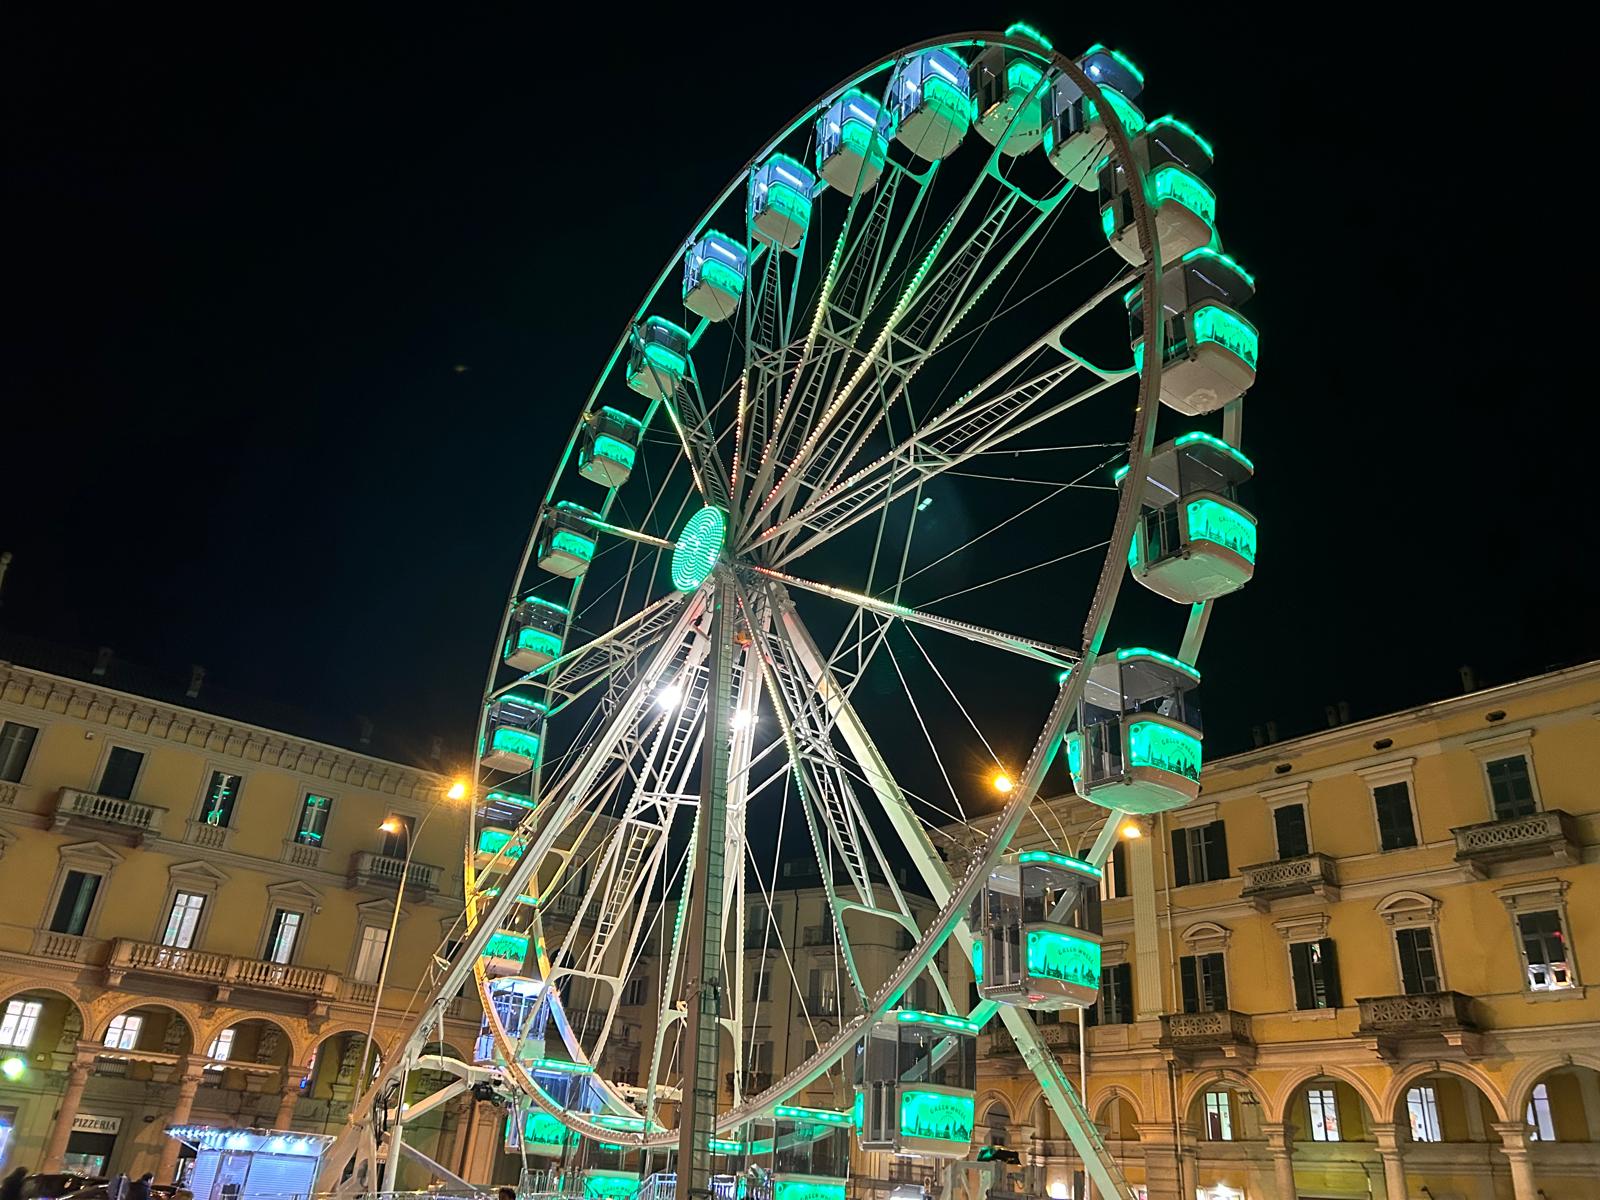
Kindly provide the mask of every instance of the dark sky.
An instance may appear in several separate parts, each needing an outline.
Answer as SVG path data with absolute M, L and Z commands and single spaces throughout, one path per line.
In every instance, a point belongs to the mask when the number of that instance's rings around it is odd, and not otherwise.
M 102 644 L 179 677 L 201 662 L 222 687 L 464 741 L 508 580 L 566 429 L 636 299 L 707 201 L 782 120 L 850 70 L 914 39 L 1030 18 L 1069 51 L 1103 39 L 1145 68 L 1153 95 L 1213 138 L 1228 247 L 1258 275 L 1262 365 L 1243 440 L 1257 466 L 1263 554 L 1255 583 L 1219 608 L 1205 652 L 1209 736 L 1223 749 L 1249 744 L 1249 726 L 1274 717 L 1285 734 L 1319 726 L 1324 703 L 1346 698 L 1357 716 L 1458 691 L 1458 664 L 1493 683 L 1600 653 L 1600 618 L 1592 582 L 1594 444 L 1570 429 L 1593 392 L 1558 297 L 1587 264 L 1565 158 L 1540 159 L 1548 132 L 1572 115 L 1501 53 L 1519 34 L 1410 28 L 1341 8 L 1314 37 L 1286 43 L 1289 9 L 1262 23 L 1131 4 L 1106 22 L 1091 9 L 973 5 L 813 5 L 783 29 L 748 25 L 739 10 L 665 6 L 636 22 L 612 5 L 564 25 L 533 9 L 373 9 L 374 16 L 197 10 L 184 20 L 58 5 L 9 6 L 0 38 L 5 105 L 4 426 L 0 546 L 15 553 L 0 615 L 4 629 L 91 647 Z

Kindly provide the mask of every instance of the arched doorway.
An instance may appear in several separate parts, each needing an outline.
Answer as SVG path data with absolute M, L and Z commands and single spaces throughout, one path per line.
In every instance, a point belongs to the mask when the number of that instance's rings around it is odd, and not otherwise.
M 273 1020 L 253 1016 L 210 1031 L 206 1046 L 200 1048 L 205 1066 L 194 1108 L 195 1124 L 237 1124 L 268 1128 L 292 1128 L 293 1112 L 285 1101 L 298 1096 L 299 1077 L 292 1063 L 293 1045 L 291 1033 Z
M 1535 1178 L 1561 1186 L 1552 1186 L 1551 1195 L 1576 1194 L 1581 1186 L 1600 1178 L 1600 1072 L 1585 1065 L 1565 1065 L 1542 1073 L 1527 1092 L 1523 1118 L 1528 1130 L 1529 1155 Z
M 180 1106 L 184 1072 L 195 1048 L 192 1021 L 172 1005 L 145 1002 L 118 1010 L 102 1021 L 90 1039 L 97 1049 L 67 1147 L 63 1170 L 93 1175 L 158 1171 L 164 1156 L 176 1157 L 177 1147 L 167 1137 L 164 1129 Z
M 344 1030 L 331 1033 L 318 1042 L 302 1069 L 299 1089 L 301 1098 L 297 1111 L 297 1127 L 310 1131 L 334 1132 L 343 1124 L 358 1090 L 357 1083 L 363 1057 L 367 1061 L 369 1078 L 375 1076 L 379 1068 L 376 1054 L 363 1055 L 367 1040 L 364 1031 Z
M 1486 1173 L 1493 1178 L 1495 1187 L 1510 1194 L 1510 1168 L 1494 1125 L 1499 1119 L 1495 1104 L 1473 1079 L 1452 1071 L 1434 1071 L 1410 1077 L 1397 1092 L 1391 1118 L 1397 1123 L 1401 1137 L 1401 1156 L 1408 1186 L 1415 1192 L 1427 1187 L 1432 1194 L 1472 1193 Z
M 1245 1141 L 1260 1141 L 1264 1139 L 1262 1111 L 1260 1099 L 1252 1089 L 1227 1079 L 1218 1079 L 1196 1091 L 1185 1117 L 1203 1153 L 1205 1145 Z
M 1292 1128 L 1292 1164 L 1298 1188 L 1309 1195 L 1359 1193 L 1366 1189 L 1368 1180 L 1381 1177 L 1382 1170 L 1373 1129 L 1375 1119 L 1360 1091 L 1344 1079 L 1325 1075 L 1308 1079 L 1296 1087 L 1284 1111 L 1283 1121 Z
M 34 988 L 8 995 L 0 1005 L 0 1165 L 39 1163 L 50 1137 L 77 1046 L 84 1033 L 84 1014 L 72 998 L 54 989 Z
M 1009 1130 L 1011 1119 L 1009 1106 L 1003 1101 L 996 1100 L 984 1112 L 983 1123 L 987 1144 L 993 1146 L 1007 1146 L 1010 1140 Z

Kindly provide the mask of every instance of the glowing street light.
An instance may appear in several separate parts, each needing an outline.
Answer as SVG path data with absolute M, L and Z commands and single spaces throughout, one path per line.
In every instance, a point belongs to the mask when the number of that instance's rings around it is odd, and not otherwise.
M 664 709 L 669 711 L 674 709 L 682 702 L 683 694 L 681 685 L 673 683 L 665 686 L 657 693 L 657 703 Z
M 1135 821 L 1125 821 L 1122 826 L 1120 832 L 1125 839 L 1134 840 L 1143 836 L 1143 831 L 1139 823 Z
M 7 1081 L 15 1081 L 19 1079 L 26 1073 L 27 1067 L 25 1060 L 20 1057 L 13 1056 L 0 1061 L 0 1073 Z
M 748 711 L 741 709 L 736 709 L 730 717 L 730 728 L 735 731 L 739 731 L 749 727 L 752 722 L 752 716 Z
M 1007 794 L 1011 792 L 1014 786 L 1013 780 L 1005 772 L 999 772 L 992 778 L 991 783 L 994 790 L 1002 794 Z
M 458 801 L 464 798 L 467 793 L 467 786 L 465 782 L 461 780 L 455 780 L 446 793 L 446 798 L 452 801 Z

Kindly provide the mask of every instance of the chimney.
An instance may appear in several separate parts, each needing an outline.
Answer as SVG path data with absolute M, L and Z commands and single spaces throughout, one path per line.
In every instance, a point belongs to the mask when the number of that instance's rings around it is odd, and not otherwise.
M 1275 720 L 1268 720 L 1266 723 L 1266 734 L 1268 743 L 1275 742 L 1279 739 Z
M 95 664 L 92 671 L 93 676 L 97 678 L 103 678 L 106 674 L 114 652 L 111 647 L 102 646 L 98 648 Z
M 9 550 L 0 552 L 0 603 L 3 603 L 4 587 L 4 582 L 9 566 L 13 559 L 13 554 Z
M 441 736 L 433 736 L 431 740 L 429 753 L 430 759 L 436 766 L 442 762 L 443 754 L 443 740 Z
M 1251 734 L 1254 746 L 1258 748 L 1263 747 L 1266 743 L 1264 731 L 1262 725 L 1255 725 L 1251 727 Z
M 1337 704 L 1338 715 L 1340 724 L 1347 724 L 1350 720 L 1350 708 L 1348 700 L 1340 700 Z
M 1325 705 L 1325 717 L 1326 723 L 1329 728 L 1335 728 L 1339 723 L 1337 710 L 1333 704 Z
M 207 671 L 203 666 L 196 664 L 191 666 L 191 674 L 186 694 L 186 698 L 193 699 L 198 698 Z
M 1477 690 L 1477 683 L 1474 670 L 1470 665 L 1463 665 L 1458 668 L 1463 695 Z
M 374 729 L 374 724 L 372 720 L 366 717 L 359 717 L 359 744 L 364 747 L 369 746 Z

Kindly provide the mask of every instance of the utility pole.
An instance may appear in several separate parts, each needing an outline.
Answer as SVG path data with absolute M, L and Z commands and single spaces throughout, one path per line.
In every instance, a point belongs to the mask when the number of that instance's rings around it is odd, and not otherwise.
M 675 1200 L 709 1200 L 711 1193 L 711 1143 L 717 1114 L 721 1030 L 723 881 L 726 868 L 724 843 L 730 746 L 729 707 L 732 700 L 733 612 L 734 591 L 725 566 L 718 566 L 711 582 L 705 728 L 701 766 L 701 791 L 695 826 L 695 855 L 690 886 L 684 998 L 686 1005 Z

